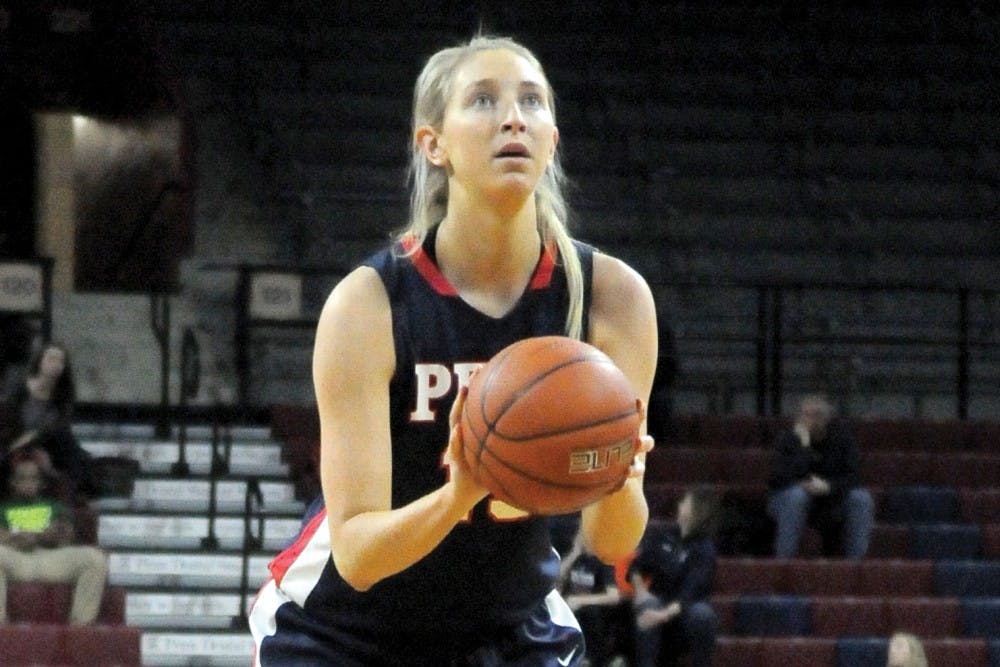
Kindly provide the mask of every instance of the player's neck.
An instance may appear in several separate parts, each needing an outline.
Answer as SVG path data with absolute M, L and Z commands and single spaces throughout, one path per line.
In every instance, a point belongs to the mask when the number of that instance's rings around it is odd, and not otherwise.
M 540 250 L 540 239 L 533 219 L 500 223 L 488 220 L 478 224 L 470 218 L 453 219 L 449 217 L 442 222 L 436 238 L 436 254 L 438 266 L 442 273 L 465 300 L 478 309 L 493 316 L 501 316 L 510 310 L 524 292 L 537 266 Z

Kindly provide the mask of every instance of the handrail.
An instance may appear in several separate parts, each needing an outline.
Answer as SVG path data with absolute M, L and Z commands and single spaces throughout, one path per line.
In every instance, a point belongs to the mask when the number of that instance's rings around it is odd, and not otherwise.
M 755 292 L 757 314 L 754 331 L 742 335 L 733 333 L 688 335 L 683 332 L 677 334 L 675 340 L 706 342 L 743 342 L 755 344 L 757 415 L 780 415 L 783 392 L 783 373 L 789 346 L 799 344 L 828 344 L 894 346 L 930 346 L 953 350 L 956 367 L 954 387 L 957 417 L 967 419 L 969 410 L 971 349 L 997 346 L 997 339 L 982 335 L 977 339 L 972 336 L 970 322 L 970 295 L 982 295 L 992 299 L 1000 298 L 1000 290 L 983 288 L 951 287 L 938 284 L 888 283 L 872 284 L 841 283 L 826 281 L 789 283 L 724 281 L 714 284 L 691 281 L 681 281 L 659 286 L 665 289 L 711 289 L 728 288 Z M 841 291 L 870 293 L 908 292 L 949 296 L 954 299 L 956 318 L 953 332 L 939 335 L 876 332 L 865 334 L 850 332 L 795 333 L 788 330 L 789 321 L 785 306 L 788 294 L 810 290 L 825 292 Z M 989 333 L 994 334 L 998 326 L 990 322 Z
M 239 615 L 233 619 L 232 626 L 245 629 L 248 625 L 248 611 L 246 601 L 250 589 L 249 580 L 249 560 L 253 551 L 261 549 L 263 544 L 264 514 L 264 501 L 258 477 L 247 478 L 244 508 L 244 532 L 241 553 L 241 566 Z M 255 536 L 252 530 L 252 518 L 255 513 L 257 520 L 257 532 Z

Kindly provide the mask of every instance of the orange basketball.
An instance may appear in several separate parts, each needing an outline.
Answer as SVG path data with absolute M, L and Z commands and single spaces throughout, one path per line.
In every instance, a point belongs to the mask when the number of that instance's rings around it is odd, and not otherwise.
M 556 514 L 574 512 L 622 486 L 636 451 L 639 428 L 639 402 L 627 378 L 607 355 L 587 343 L 561 336 L 527 338 L 503 349 L 473 375 L 460 421 L 466 460 L 477 479 L 493 496 L 513 506 L 535 514 Z

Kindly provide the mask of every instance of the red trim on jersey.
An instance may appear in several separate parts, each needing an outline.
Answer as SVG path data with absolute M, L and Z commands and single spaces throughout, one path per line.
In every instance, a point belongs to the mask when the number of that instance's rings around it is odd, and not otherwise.
M 275 582 L 280 586 L 285 575 L 304 550 L 307 545 L 326 516 L 326 509 L 324 508 L 308 522 L 294 543 L 275 557 L 271 562 L 268 567 Z
M 458 296 L 458 292 L 441 272 L 422 247 L 418 247 L 411 253 L 411 258 L 416 269 L 436 292 L 444 296 Z M 543 249 L 537 266 L 528 287 L 534 290 L 546 288 L 550 284 L 556 263 L 557 249 L 554 244 L 550 244 Z M 414 248 L 415 238 L 410 236 L 403 239 L 402 244 L 404 251 L 409 252 Z
M 444 296 L 458 296 L 457 291 L 443 275 L 435 264 L 421 246 L 416 248 L 411 257 L 415 267 L 418 271 L 436 292 Z M 412 246 L 412 239 L 409 245 Z
M 557 249 L 554 244 L 550 244 L 543 249 L 537 268 L 529 286 L 530 289 L 542 289 L 546 287 L 550 284 L 556 261 Z

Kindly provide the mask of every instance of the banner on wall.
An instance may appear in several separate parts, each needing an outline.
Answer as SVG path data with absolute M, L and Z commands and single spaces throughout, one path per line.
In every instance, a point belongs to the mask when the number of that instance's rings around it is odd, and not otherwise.
M 0 262 L 0 312 L 29 313 L 43 313 L 45 308 L 43 267 L 39 265 L 21 262 Z
M 302 279 L 300 275 L 284 273 L 263 272 L 252 274 L 251 279 L 248 310 L 251 318 L 270 320 L 293 320 L 302 317 Z

